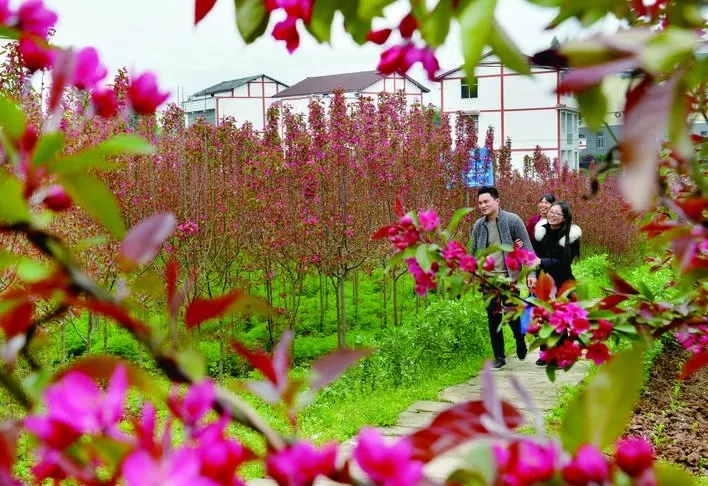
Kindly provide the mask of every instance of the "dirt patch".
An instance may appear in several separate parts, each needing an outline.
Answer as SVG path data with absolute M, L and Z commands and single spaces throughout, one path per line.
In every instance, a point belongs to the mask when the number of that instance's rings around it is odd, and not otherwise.
M 680 371 L 689 354 L 673 341 L 667 341 L 664 345 L 662 353 L 655 358 L 649 381 L 635 410 L 635 414 L 628 429 L 627 435 L 644 437 L 653 443 L 658 457 L 686 467 L 694 473 L 700 475 L 708 475 L 708 369 L 704 368 L 686 381 L 677 380 Z

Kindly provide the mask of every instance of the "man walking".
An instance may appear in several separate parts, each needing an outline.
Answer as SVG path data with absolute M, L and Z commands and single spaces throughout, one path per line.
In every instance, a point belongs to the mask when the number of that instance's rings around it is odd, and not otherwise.
M 520 217 L 513 213 L 501 210 L 498 190 L 491 186 L 483 186 L 478 189 L 478 207 L 483 216 L 476 221 L 473 228 L 473 240 L 472 253 L 496 245 L 506 244 L 532 250 L 531 242 L 524 224 Z M 503 298 L 497 294 L 490 302 L 487 307 L 487 313 L 491 343 L 495 358 L 493 369 L 499 369 L 506 365 L 505 359 L 504 338 L 501 325 L 503 308 Z M 524 337 L 520 329 L 520 319 L 514 319 L 510 324 L 516 343 L 516 352 L 519 359 L 523 360 L 527 354 L 527 347 Z M 519 272 L 511 272 L 506 266 L 504 252 L 498 251 L 492 254 L 495 264 L 492 273 L 508 276 L 512 281 L 516 280 Z M 529 277 L 529 286 L 534 287 L 536 279 L 535 275 Z

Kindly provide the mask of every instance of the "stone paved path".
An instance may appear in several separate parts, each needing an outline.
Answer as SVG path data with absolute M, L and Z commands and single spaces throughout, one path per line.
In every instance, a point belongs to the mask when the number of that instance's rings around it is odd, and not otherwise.
M 507 364 L 503 369 L 494 371 L 495 384 L 501 398 L 512 403 L 524 413 L 525 419 L 524 425 L 530 425 L 533 421 L 530 414 L 518 396 L 511 383 L 510 376 L 516 376 L 532 397 L 543 416 L 556 405 L 558 390 L 565 384 L 576 384 L 586 375 L 588 367 L 586 362 L 579 362 L 568 372 L 559 372 L 553 384 L 547 379 L 545 369 L 535 365 L 539 351 L 529 353 L 525 361 L 518 360 L 515 356 L 507 358 Z M 395 426 L 379 429 L 383 435 L 394 439 L 410 433 L 429 424 L 438 413 L 457 403 L 480 398 L 482 389 L 481 375 L 476 375 L 464 383 L 448 387 L 441 392 L 437 401 L 420 401 L 413 404 L 399 416 L 399 420 Z M 425 472 L 429 479 L 441 481 L 463 463 L 462 459 L 466 451 L 464 447 L 460 447 L 426 465 Z M 355 444 L 353 439 L 341 444 L 340 455 L 348 457 Z M 270 480 L 260 479 L 247 482 L 251 485 L 271 485 L 275 483 Z M 316 484 L 327 483 L 323 481 Z

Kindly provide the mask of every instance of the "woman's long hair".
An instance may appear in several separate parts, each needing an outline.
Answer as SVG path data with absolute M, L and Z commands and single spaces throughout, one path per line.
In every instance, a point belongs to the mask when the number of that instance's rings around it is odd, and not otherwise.
M 559 228 L 560 238 L 558 239 L 565 237 L 565 244 L 563 248 L 566 260 L 570 260 L 571 256 L 570 241 L 570 231 L 572 224 L 572 213 L 568 204 L 562 201 L 559 201 L 552 204 L 548 211 L 557 205 L 562 211 L 564 220 Z

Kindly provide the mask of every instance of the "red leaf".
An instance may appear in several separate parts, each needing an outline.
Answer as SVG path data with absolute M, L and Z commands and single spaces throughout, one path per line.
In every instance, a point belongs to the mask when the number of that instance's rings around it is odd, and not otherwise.
M 278 378 L 273 361 L 269 355 L 261 350 L 252 351 L 238 341 L 232 341 L 231 346 L 256 369 L 260 371 L 269 382 L 277 386 L 279 383 Z
M 568 280 L 562 284 L 560 290 L 559 288 L 557 292 L 558 296 L 562 295 L 568 291 L 574 289 L 578 283 L 574 280 Z
M 599 309 L 602 310 L 614 309 L 619 304 L 627 299 L 626 295 L 612 294 L 602 299 L 600 303 Z
M 286 330 L 281 336 L 280 340 L 273 353 L 273 367 L 276 375 L 277 383 L 284 384 L 287 382 L 287 375 L 290 362 L 290 351 L 293 338 L 293 334 L 292 331 Z
M 110 318 L 114 320 L 127 329 L 134 333 L 145 336 L 149 335 L 149 329 L 141 322 L 131 317 L 125 309 L 118 305 L 110 302 L 101 301 L 92 299 L 88 300 L 83 300 L 71 297 L 67 300 L 67 304 L 80 308 L 89 310 Z
M 406 214 L 405 213 L 401 199 L 399 195 L 397 195 L 395 199 L 395 205 L 394 210 L 397 216 L 402 217 Z
M 572 92 L 579 92 L 596 85 L 600 84 L 606 76 L 617 73 L 634 69 L 640 65 L 639 57 L 632 56 L 589 67 L 573 69 L 568 72 L 556 91 L 560 94 L 566 94 Z
M 640 293 L 635 288 L 620 276 L 613 270 L 608 270 L 608 276 L 614 288 L 619 294 L 628 295 L 637 295 Z
M 333 381 L 357 361 L 362 358 L 370 354 L 373 350 L 366 348 L 359 349 L 339 349 L 315 361 L 312 365 L 312 370 L 314 373 L 314 378 L 311 385 L 311 390 L 314 392 L 326 386 Z
M 140 265 L 144 265 L 148 263 L 157 255 L 166 239 L 172 234 L 176 224 L 176 217 L 170 213 L 159 213 L 142 220 L 130 230 L 121 243 L 121 254 L 129 263 Z
M 550 275 L 542 271 L 537 280 L 536 286 L 534 292 L 538 298 L 545 302 L 550 301 L 552 292 L 555 287 L 553 279 Z
M 235 290 L 227 294 L 211 299 L 204 299 L 198 298 L 186 307 L 185 321 L 187 328 L 191 329 L 200 325 L 207 320 L 222 316 L 228 313 L 248 314 L 259 313 L 268 315 L 276 312 L 264 300 L 251 296 L 240 290 Z
M 372 235 L 372 239 L 376 240 L 386 238 L 390 235 L 389 231 L 391 228 L 395 228 L 395 226 L 389 225 L 390 226 L 385 226 L 379 229 Z
M 695 355 L 686 362 L 683 368 L 682 372 L 680 376 L 681 379 L 686 379 L 704 367 L 708 366 L 708 351 L 704 351 Z
M 482 400 L 475 400 L 456 405 L 438 415 L 429 426 L 408 436 L 414 448 L 413 459 L 422 461 L 426 463 L 443 453 L 473 438 L 487 435 L 488 431 L 481 421 L 481 417 L 488 414 Z M 516 428 L 523 420 L 521 413 L 513 405 L 504 401 L 502 405 L 502 411 L 507 428 Z
M 644 4 L 643 0 L 631 0 L 632 6 L 638 15 L 639 16 L 644 16 L 647 14 L 647 10 L 645 5 Z
M 34 313 L 34 304 L 30 301 L 26 300 L 13 307 L 0 316 L 0 328 L 2 328 L 5 334 L 7 340 L 24 333 L 31 326 Z
M 702 218 L 702 214 L 708 207 L 708 199 L 704 198 L 693 197 L 676 201 L 676 204 L 683 210 L 687 217 L 696 222 L 701 222 Z
M 195 20 L 194 25 L 198 25 L 212 9 L 217 1 L 215 0 L 195 0 Z

